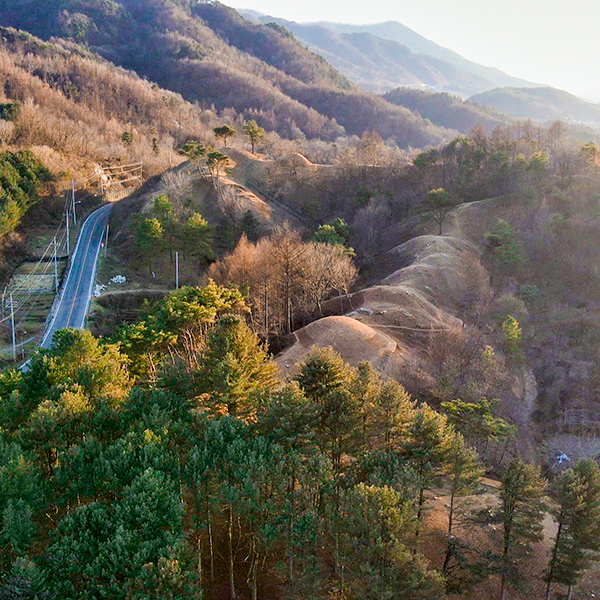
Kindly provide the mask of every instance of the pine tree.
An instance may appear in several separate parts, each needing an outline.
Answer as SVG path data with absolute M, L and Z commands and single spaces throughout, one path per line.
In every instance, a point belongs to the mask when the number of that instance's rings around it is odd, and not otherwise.
M 301 365 L 297 379 L 300 386 L 308 398 L 318 404 L 329 394 L 345 388 L 352 377 L 352 370 L 331 347 L 314 349 L 309 353 Z
M 450 498 L 448 514 L 447 547 L 442 572 L 447 574 L 455 543 L 453 532 L 455 521 L 455 515 L 459 498 L 477 492 L 481 476 L 485 473 L 477 452 L 467 446 L 463 437 L 460 433 L 453 433 L 448 449 L 447 465 L 447 473 L 450 485 Z
M 278 509 L 279 517 L 285 525 L 288 585 L 299 594 L 301 586 L 308 595 L 319 574 L 317 567 L 317 531 L 320 527 L 319 515 L 314 509 L 313 499 L 320 493 L 331 477 L 330 464 L 320 452 L 316 444 L 316 428 L 319 422 L 319 413 L 317 405 L 307 400 L 296 382 L 273 394 L 257 416 L 256 429 L 273 443 L 277 443 L 283 448 L 282 473 L 286 479 L 285 500 Z
M 255 152 L 255 148 L 256 144 L 265 135 L 265 130 L 258 125 L 255 120 L 251 120 L 244 125 L 243 129 L 245 134 L 248 138 L 251 144 L 252 154 L 256 153 Z
M 370 423 L 371 435 L 376 447 L 388 452 L 397 446 L 397 442 L 411 419 L 415 405 L 410 396 L 402 386 L 393 380 L 388 380 L 382 384 L 374 401 Z
M 449 212 L 456 206 L 456 201 L 452 199 L 446 190 L 442 188 L 430 190 L 424 200 L 423 205 L 425 209 L 425 217 L 433 221 L 438 225 L 438 235 L 442 236 L 443 230 L 443 225 Z
M 547 583 L 546 600 L 550 600 L 552 584 L 556 582 L 569 587 L 569 600 L 574 587 L 593 560 L 598 557 L 594 554 L 600 551 L 600 468 L 594 459 L 580 461 L 574 468 L 566 470 L 560 477 L 557 486 L 558 508 L 553 511 L 558 527 L 547 575 Z
M 131 484 L 122 491 L 122 499 L 111 504 L 95 502 L 79 507 L 63 519 L 55 532 L 54 540 L 42 562 L 48 588 L 55 593 L 57 599 L 109 597 L 120 600 L 130 597 L 146 597 L 150 594 L 180 600 L 190 597 L 190 591 L 179 576 L 182 567 L 181 554 L 183 510 L 179 487 L 172 479 L 153 469 L 148 469 L 138 475 Z
M 152 272 L 152 256 L 157 254 L 160 250 L 163 242 L 163 237 L 164 233 L 162 224 L 157 218 L 145 218 L 140 221 L 137 228 L 136 238 L 137 244 L 143 256 L 147 256 L 149 271 Z
M 212 259 L 213 255 L 211 244 L 212 240 L 212 228 L 204 218 L 199 213 L 194 213 L 188 220 L 182 229 L 184 240 L 184 248 L 186 253 L 196 258 L 198 262 L 199 269 L 205 261 Z
M 319 441 L 321 450 L 328 453 L 336 471 L 339 472 L 342 454 L 348 450 L 352 436 L 360 421 L 360 404 L 353 390 L 357 379 L 356 373 L 332 348 L 319 348 L 311 352 L 301 366 L 297 380 L 307 397 L 319 407 Z
M 236 130 L 228 125 L 224 125 L 222 126 L 213 128 L 214 134 L 217 139 L 222 139 L 226 148 L 227 145 L 227 139 L 230 137 L 235 137 L 237 134 Z
M 253 211 L 249 208 L 244 214 L 241 223 L 242 230 L 245 235 L 250 242 L 255 243 L 257 242 L 260 236 L 261 225 L 260 222 Z
M 351 591 L 350 598 L 383 598 L 391 600 L 441 600 L 445 597 L 443 581 L 438 572 L 430 570 L 422 555 L 410 551 L 415 525 L 412 503 L 404 499 L 401 494 L 386 486 L 380 487 L 360 484 L 343 494 L 341 517 L 336 524 L 340 531 L 339 549 L 341 569 Z
M 202 391 L 210 396 L 209 404 L 215 409 L 226 408 L 227 414 L 244 419 L 254 418 L 259 403 L 260 393 L 277 387 L 277 365 L 271 360 L 265 347 L 242 319 L 233 314 L 222 318 L 208 337 L 207 347 L 200 373 Z
M 502 552 L 500 562 L 501 583 L 500 596 L 501 600 L 506 600 L 509 585 L 517 580 L 519 575 L 517 564 L 517 556 L 530 550 L 531 544 L 542 539 L 543 520 L 546 508 L 545 497 L 547 482 L 542 476 L 539 466 L 526 464 L 518 458 L 510 463 L 502 482 L 500 511 L 499 515 L 503 530 Z
M 436 412 L 426 404 L 422 404 L 414 413 L 406 428 L 405 436 L 400 445 L 400 452 L 409 463 L 417 477 L 417 516 L 418 526 L 416 530 L 417 539 L 420 533 L 423 518 L 426 499 L 425 495 L 427 490 L 439 483 L 446 469 L 452 437 L 452 430 L 448 425 L 446 417 Z

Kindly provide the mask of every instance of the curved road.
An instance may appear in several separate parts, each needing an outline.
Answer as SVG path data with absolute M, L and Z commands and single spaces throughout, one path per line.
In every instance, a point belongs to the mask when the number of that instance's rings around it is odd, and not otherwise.
M 76 247 L 71 259 L 69 270 L 54 315 L 47 328 L 40 344 L 41 348 L 50 349 L 55 332 L 64 328 L 72 328 L 83 329 L 91 299 L 102 241 L 112 205 L 108 204 L 98 209 L 89 216 L 84 223 L 78 238 Z

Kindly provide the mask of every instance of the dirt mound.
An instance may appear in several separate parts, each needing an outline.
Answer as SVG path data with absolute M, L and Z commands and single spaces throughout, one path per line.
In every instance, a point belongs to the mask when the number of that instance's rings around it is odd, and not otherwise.
M 468 248 L 475 250 L 474 245 L 455 237 L 430 235 L 423 235 L 412 239 L 376 257 L 369 266 L 370 281 L 377 283 L 397 271 L 409 266 L 431 254 L 441 253 L 448 255 L 463 251 Z
M 383 332 L 378 331 L 352 318 L 344 316 L 322 318 L 295 332 L 296 342 L 277 357 L 276 361 L 286 376 L 293 376 L 297 371 L 297 366 L 309 352 L 312 347 L 333 347 L 349 364 L 356 365 L 362 361 L 369 361 L 381 372 L 393 377 L 400 373 L 405 362 L 410 358 L 408 349 L 402 346 L 395 340 Z
M 453 329 L 462 327 L 462 321 L 435 305 L 416 289 L 408 285 L 382 285 L 371 287 L 361 291 L 353 296 L 353 304 L 360 308 L 349 315 L 372 327 L 381 328 L 394 337 L 408 343 L 419 343 L 427 339 L 427 335 L 436 331 Z
M 469 270 L 475 270 L 487 282 L 485 273 L 478 261 L 478 249 L 472 244 L 456 238 L 429 235 L 416 238 L 391 250 L 381 257 L 381 271 L 387 270 L 387 274 L 380 283 L 360 291 L 352 296 L 352 305 L 363 310 L 352 315 L 370 325 L 389 328 L 388 333 L 397 339 L 412 343 L 427 339 L 419 334 L 439 330 L 461 328 L 464 322 L 458 317 L 471 295 Z
M 301 167 L 314 167 L 313 163 L 301 154 L 296 152 L 292 152 L 279 158 L 276 162 L 278 165 L 291 166 L 296 168 Z
M 459 239 L 450 237 L 422 236 L 406 243 L 396 251 L 399 258 L 412 257 L 410 263 L 394 272 L 383 279 L 382 285 L 411 289 L 437 307 L 454 314 L 461 312 L 464 307 L 466 297 L 470 295 L 469 282 L 469 269 L 477 269 L 479 252 L 474 245 Z
M 405 378 L 410 370 L 416 371 L 422 363 L 429 339 L 433 333 L 461 331 L 466 325 L 459 316 L 471 294 L 469 269 L 475 270 L 488 285 L 487 274 L 480 264 L 476 247 L 469 243 L 455 238 L 429 235 L 416 238 L 382 255 L 380 268 L 385 274 L 378 283 L 351 295 L 352 310 L 342 317 L 325 317 L 296 332 L 297 342 L 282 354 L 278 360 L 285 371 L 291 370 L 296 362 L 302 359 L 311 346 L 331 346 L 352 364 L 367 359 L 380 371 L 393 377 Z

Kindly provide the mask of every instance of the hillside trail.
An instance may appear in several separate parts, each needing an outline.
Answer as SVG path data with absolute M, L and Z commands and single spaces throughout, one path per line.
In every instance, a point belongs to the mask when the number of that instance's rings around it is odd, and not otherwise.
M 258 155 L 253 155 L 246 151 L 229 148 L 224 149 L 234 164 L 228 179 L 224 178 L 225 182 L 229 181 L 268 205 L 272 210 L 272 219 L 275 224 L 282 224 L 287 221 L 293 226 L 299 228 L 305 227 L 311 229 L 315 228 L 318 224 L 301 212 L 286 204 L 283 200 L 265 186 L 265 169 L 286 160 L 293 160 L 300 163 L 300 168 L 322 167 L 319 165 L 314 165 L 300 154 L 296 154 L 292 157 L 285 157 L 279 161 L 268 160 Z

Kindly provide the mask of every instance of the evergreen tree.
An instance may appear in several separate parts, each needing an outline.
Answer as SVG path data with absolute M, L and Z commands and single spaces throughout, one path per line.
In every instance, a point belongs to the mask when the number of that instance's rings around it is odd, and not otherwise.
M 297 381 L 308 398 L 318 404 L 330 393 L 346 388 L 353 377 L 352 370 L 331 347 L 313 349 L 304 360 L 300 367 Z
M 33 521 L 33 513 L 32 509 L 28 503 L 21 499 L 9 500 L 2 516 L 2 524 L 0 532 L 0 538 L 5 544 L 9 546 L 15 556 L 20 557 L 25 555 L 35 535 L 36 530 L 36 526 Z
M 186 156 L 191 163 L 198 165 L 202 158 L 206 155 L 207 149 L 206 145 L 204 143 L 193 140 L 188 140 L 179 151 L 179 154 Z
M 172 203 L 169 200 L 165 194 L 161 194 L 154 200 L 153 211 L 157 219 L 163 223 L 173 218 L 174 210 Z
M 344 220 L 340 218 L 336 218 L 328 223 L 319 226 L 313 237 L 314 242 L 337 245 L 341 245 L 347 248 L 350 254 L 354 255 L 354 251 L 350 246 L 351 233 L 350 228 Z
M 225 408 L 227 414 L 246 419 L 253 418 L 258 407 L 261 392 L 277 388 L 277 367 L 268 354 L 266 349 L 251 331 L 243 320 L 233 314 L 222 318 L 209 336 L 200 375 L 202 391 L 209 395 L 209 403 L 214 409 Z
M 213 256 L 211 245 L 212 237 L 212 229 L 206 220 L 199 213 L 194 213 L 188 220 L 182 230 L 184 238 L 184 248 L 187 254 L 191 255 L 197 259 L 199 268 L 207 261 L 211 260 Z
M 282 473 L 286 479 L 285 499 L 278 510 L 284 522 L 286 543 L 288 584 L 292 590 L 309 594 L 318 577 L 318 533 L 321 527 L 318 513 L 315 509 L 313 499 L 320 494 L 331 476 L 329 464 L 320 453 L 316 445 L 316 429 L 319 417 L 318 408 L 314 403 L 308 401 L 295 382 L 271 396 L 258 415 L 256 429 L 267 438 L 283 447 L 284 453 Z
M 101 344 L 90 332 L 84 330 L 64 329 L 55 334 L 51 349 L 37 354 L 31 360 L 31 368 L 23 375 L 18 396 L 21 404 L 20 420 L 12 426 L 20 423 L 23 445 L 35 451 L 48 474 L 52 474 L 60 453 L 77 443 L 84 437 L 100 437 L 114 434 L 116 414 L 120 406 L 126 398 L 133 384 L 126 365 L 126 358 L 115 344 Z
M 500 400 L 490 400 L 483 398 L 477 402 L 465 402 L 461 400 L 455 400 L 441 404 L 441 408 L 445 411 L 450 423 L 471 442 L 486 442 L 490 440 L 503 440 L 514 434 L 514 428 L 504 420 L 494 415 L 494 408 Z
M 201 354 L 205 347 L 208 331 L 223 315 L 231 313 L 242 313 L 247 310 L 242 295 L 238 289 L 218 286 L 210 280 L 206 286 L 197 288 L 186 286 L 167 295 L 136 322 L 125 326 L 119 330 L 117 336 L 122 350 L 129 359 L 132 372 L 145 378 L 155 377 L 160 367 L 167 361 L 174 363 L 182 362 L 188 368 L 198 368 Z M 172 391 L 183 393 L 185 388 L 179 388 Z
M 217 150 L 208 150 L 206 157 L 206 162 L 207 166 L 212 170 L 213 176 L 218 179 L 220 175 L 222 170 L 228 168 L 231 164 L 229 157 L 225 154 Z
M 340 463 L 343 453 L 349 449 L 353 434 L 360 421 L 360 404 L 352 388 L 357 375 L 332 348 L 322 348 L 311 351 L 301 366 L 297 380 L 307 397 L 319 407 L 319 441 L 321 450 L 328 453 L 336 471 L 340 471 Z
M 374 443 L 375 447 L 388 452 L 398 447 L 400 438 L 411 419 L 415 404 L 402 386 L 393 380 L 387 380 L 381 386 L 374 400 L 370 422 L 371 438 Z
M 445 597 L 443 581 L 438 573 L 429 569 L 423 557 L 410 551 L 411 538 L 416 526 L 411 503 L 404 501 L 400 495 L 389 487 L 379 487 L 361 484 L 343 495 L 340 543 L 340 561 L 345 587 L 341 589 L 351 598 L 384 598 L 392 600 L 441 600 Z
M 559 583 L 568 587 L 568 598 L 571 599 L 573 589 L 580 579 L 582 574 L 590 565 L 600 551 L 600 468 L 595 460 L 589 459 L 577 463 L 575 467 L 564 472 L 560 477 L 556 487 L 558 507 L 553 511 L 558 527 L 547 575 L 547 582 L 546 600 L 550 600 L 552 583 Z
M 531 544 L 542 539 L 543 520 L 546 508 L 545 497 L 547 483 L 542 476 L 538 466 L 526 464 L 519 459 L 515 459 L 510 464 L 503 478 L 500 495 L 501 503 L 499 517 L 503 530 L 502 552 L 500 560 L 501 587 L 500 592 L 500 600 L 506 600 L 508 592 L 508 587 L 519 580 L 518 559 L 530 550 Z
M 152 256 L 159 252 L 162 244 L 164 231 L 161 222 L 155 218 L 145 218 L 140 221 L 137 228 L 137 232 L 136 236 L 137 244 L 142 254 L 147 257 L 149 270 L 152 271 Z
M 43 483 L 40 471 L 35 463 L 17 443 L 7 443 L 0 432 L 0 580 L 18 557 L 26 555 L 35 530 L 32 513 L 44 507 L 45 503 Z
M 434 486 L 439 484 L 447 466 L 452 435 L 452 430 L 448 425 L 446 417 L 436 412 L 426 404 L 422 404 L 414 413 L 407 427 L 399 448 L 401 454 L 410 464 L 417 478 L 417 496 L 416 500 L 418 525 L 416 531 L 416 537 L 420 534 L 426 500 L 425 493 Z
M 467 446 L 463 437 L 460 433 L 454 433 L 449 444 L 447 460 L 447 474 L 449 478 L 450 490 L 450 499 L 448 511 L 447 548 L 442 571 L 444 575 L 448 575 L 451 559 L 457 547 L 457 541 L 454 537 L 455 520 L 459 499 L 465 496 L 477 493 L 481 478 L 485 472 L 476 451 Z
M 265 135 L 265 130 L 258 125 L 255 120 L 251 120 L 244 125 L 243 129 L 245 134 L 248 138 L 251 144 L 252 154 L 256 153 L 255 152 L 255 148 L 256 144 Z
M 224 125 L 219 127 L 215 127 L 213 130 L 216 138 L 218 139 L 222 139 L 225 147 L 227 146 L 227 139 L 231 137 L 235 137 L 237 134 L 236 130 L 228 125 Z
M 255 243 L 257 242 L 260 236 L 261 225 L 259 221 L 252 210 L 248 209 L 244 214 L 241 223 L 242 230 L 245 235 L 250 242 Z
M 429 191 L 424 201 L 425 215 L 426 218 L 434 221 L 438 226 L 438 235 L 442 235 L 443 229 L 443 225 L 449 212 L 456 206 L 456 202 L 453 200 L 445 189 L 440 188 Z
M 169 251 L 170 257 L 172 259 L 172 254 L 177 244 L 178 239 L 182 237 L 182 226 L 176 215 L 173 205 L 164 193 L 157 197 L 154 202 L 153 209 L 153 213 L 160 223 L 163 231 L 163 239 Z
M 504 345 L 506 353 L 512 358 L 516 360 L 522 359 L 522 351 L 521 346 L 522 334 L 522 330 L 518 321 L 512 316 L 508 315 L 502 323 L 502 332 L 504 340 Z
M 51 590 L 55 592 L 56 599 L 110 597 L 118 600 L 133 597 L 159 596 L 182 600 L 190 597 L 180 551 L 182 539 L 182 508 L 177 484 L 162 474 L 149 469 L 137 477 L 124 491 L 122 500 L 113 504 L 92 503 L 79 508 L 65 518 L 57 529 L 54 542 L 49 548 L 44 561 L 45 576 Z
M 494 256 L 502 266 L 508 269 L 517 269 L 522 263 L 522 254 L 514 231 L 510 224 L 500 218 L 497 224 L 493 230 L 485 234 L 485 239 Z

